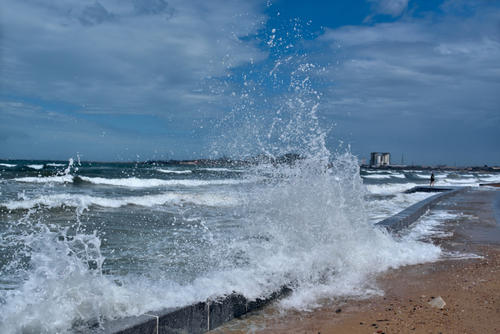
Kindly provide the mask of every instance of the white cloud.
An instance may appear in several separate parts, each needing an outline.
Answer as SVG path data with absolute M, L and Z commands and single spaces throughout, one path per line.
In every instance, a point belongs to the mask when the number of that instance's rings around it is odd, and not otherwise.
M 334 42 L 346 47 L 357 46 L 364 46 L 379 43 L 386 43 L 390 42 L 397 43 L 412 43 L 425 42 L 432 38 L 433 34 L 425 26 L 418 22 L 405 22 L 403 23 L 378 23 L 375 27 L 365 26 L 347 26 L 334 30 L 329 30 L 320 38 L 323 40 Z
M 4 94 L 40 98 L 77 104 L 90 112 L 146 113 L 175 115 L 180 112 L 194 112 L 199 106 L 198 101 L 208 99 L 210 95 L 200 90 L 200 82 L 207 77 L 225 75 L 230 68 L 264 56 L 251 42 L 243 42 L 241 38 L 254 33 L 261 27 L 260 22 L 266 21 L 253 1 L 199 1 L 165 0 L 129 1 L 108 0 L 64 1 L 60 0 L 50 1 L 33 0 L 29 1 L 7 0 L 1 4 L 3 26 L 1 46 L 2 52 L 0 85 Z M 189 98 L 196 95 L 200 98 L 195 99 Z
M 471 156 L 494 150 L 494 143 L 500 142 L 500 94 L 500 32 L 498 28 L 500 21 L 500 8 L 483 7 L 467 17 L 448 15 L 437 17 L 407 18 L 391 23 L 381 23 L 370 26 L 350 26 L 326 31 L 320 40 L 329 44 L 334 56 L 329 62 L 342 58 L 341 63 L 330 71 L 332 80 L 335 84 L 323 100 L 330 118 L 348 118 L 354 137 L 362 138 L 373 137 L 396 150 L 404 150 L 404 146 L 415 146 L 415 143 L 404 143 L 405 137 L 415 140 L 430 141 L 422 133 L 440 143 L 448 143 L 444 155 L 459 156 L 470 146 Z M 428 151 L 432 151 L 432 147 L 427 147 Z
M 5 0 L 0 3 L 2 34 L 0 43 L 0 156 L 47 157 L 57 154 L 59 158 L 66 158 L 76 151 L 85 152 L 90 159 L 131 159 L 137 153 L 160 157 L 175 155 L 186 158 L 198 155 L 204 148 L 208 125 L 201 129 L 199 125 L 211 122 L 227 104 L 210 91 L 206 78 L 226 77 L 234 67 L 267 57 L 248 37 L 256 33 L 266 24 L 265 6 L 257 1 L 191 0 Z M 230 86 L 216 88 L 231 90 Z
M 381 14 L 390 15 L 394 17 L 400 16 L 404 12 L 408 6 L 409 0 L 368 0 L 372 5 L 372 10 L 377 14 Z

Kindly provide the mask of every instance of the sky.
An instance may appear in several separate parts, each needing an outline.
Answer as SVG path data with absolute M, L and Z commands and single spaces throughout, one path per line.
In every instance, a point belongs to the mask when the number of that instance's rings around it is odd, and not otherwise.
M 279 0 L 275 1 L 105 0 L 5 0 L 0 3 L 0 159 L 66 159 L 79 155 L 83 160 L 126 161 L 157 159 L 187 159 L 223 155 L 238 156 L 238 149 L 230 148 L 229 140 L 238 137 L 256 152 L 256 133 L 241 128 L 245 122 L 262 122 L 261 127 L 269 126 L 291 94 L 287 80 L 301 64 L 313 64 L 307 78 L 318 99 L 317 112 L 320 125 L 329 131 L 325 141 L 330 148 L 347 147 L 362 160 L 373 151 L 391 152 L 393 163 L 468 165 L 500 165 L 500 0 L 450 0 L 438 1 L 396 0 L 306 1 Z

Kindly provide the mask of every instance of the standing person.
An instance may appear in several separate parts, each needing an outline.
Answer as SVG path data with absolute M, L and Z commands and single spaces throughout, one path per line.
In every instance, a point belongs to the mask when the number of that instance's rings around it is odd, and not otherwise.
M 432 171 L 430 178 L 430 185 L 431 187 L 434 186 L 435 181 L 435 177 L 433 172 Z

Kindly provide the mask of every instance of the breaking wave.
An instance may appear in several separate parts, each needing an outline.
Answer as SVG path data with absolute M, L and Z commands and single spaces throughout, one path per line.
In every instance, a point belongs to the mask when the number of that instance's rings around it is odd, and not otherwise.
M 69 175 L 61 175 L 51 176 L 41 177 L 43 176 L 37 177 L 27 177 L 15 178 L 14 180 L 19 182 L 30 183 L 72 183 L 73 181 L 73 176 L 68 174 Z
M 157 171 L 162 173 L 169 174 L 190 174 L 193 172 L 190 170 L 177 170 L 161 169 L 157 169 Z
M 245 171 L 243 170 L 233 169 L 227 168 L 214 167 L 210 168 L 200 168 L 199 170 L 207 171 L 212 172 L 221 172 L 236 173 L 240 173 Z
M 377 179 L 390 179 L 391 177 L 391 175 L 384 175 L 370 174 L 372 175 L 367 175 L 363 176 L 364 178 Z
M 26 165 L 26 167 L 36 170 L 40 170 L 43 169 L 44 165 L 42 164 L 32 164 L 30 165 Z
M 233 185 L 251 182 L 251 180 L 245 179 L 221 179 L 217 180 L 181 179 L 172 180 L 156 179 L 149 179 L 133 177 L 125 178 L 108 178 L 98 177 L 76 176 L 71 175 L 63 175 L 43 177 L 29 177 L 15 178 L 17 182 L 34 183 L 88 183 L 98 185 L 116 186 L 134 188 L 149 188 L 167 186 L 198 187 L 214 185 Z
M 195 194 L 169 193 L 164 193 L 155 195 L 134 196 L 118 198 L 100 197 L 77 194 L 57 194 L 41 196 L 36 198 L 5 202 L 6 203 L 0 203 L 0 207 L 3 207 L 9 210 L 32 209 L 43 206 L 48 208 L 69 207 L 73 207 L 81 209 L 87 209 L 92 206 L 96 206 L 110 208 L 117 208 L 130 205 L 149 207 L 168 204 L 172 205 L 185 204 L 189 204 L 209 206 L 232 206 L 238 203 L 236 199 L 226 195 L 197 193 Z

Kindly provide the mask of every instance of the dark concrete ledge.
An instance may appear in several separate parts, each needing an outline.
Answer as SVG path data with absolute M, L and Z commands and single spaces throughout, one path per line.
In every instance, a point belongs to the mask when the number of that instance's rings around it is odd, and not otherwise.
M 448 192 L 448 191 L 464 189 L 466 187 L 454 186 L 417 186 L 412 188 L 405 191 L 405 193 L 426 192 Z
M 375 225 L 386 228 L 390 233 L 396 233 L 408 227 L 440 201 L 465 190 L 468 187 L 414 187 L 414 188 L 407 190 L 406 193 L 424 192 L 439 192 L 439 193 L 417 203 L 400 212 L 397 214 L 379 222 Z
M 480 184 L 480 186 L 485 186 L 496 187 L 500 187 L 500 183 L 482 183 L 484 184 Z
M 138 316 L 133 316 L 106 322 L 100 327 L 95 327 L 86 332 L 96 334 L 169 334 L 192 333 L 204 333 L 246 313 L 259 309 L 279 298 L 288 295 L 293 290 L 284 285 L 281 289 L 262 299 L 250 300 L 240 294 L 234 293 L 230 295 L 178 308 L 170 308 Z M 421 192 L 439 192 L 439 193 L 411 206 L 399 213 L 376 224 L 384 227 L 390 232 L 397 232 L 409 226 L 434 205 L 439 201 L 465 189 L 465 187 L 415 187 L 407 191 L 408 193 Z
M 156 312 L 152 312 L 139 316 L 133 316 L 106 322 L 99 328 L 90 329 L 88 333 L 103 334 L 169 334 L 192 333 L 204 333 L 244 314 L 261 308 L 273 301 L 288 294 L 292 291 L 289 287 L 284 286 L 279 290 L 269 295 L 268 297 L 261 299 L 250 300 L 242 295 L 234 293 L 227 296 L 178 308 L 169 308 Z

